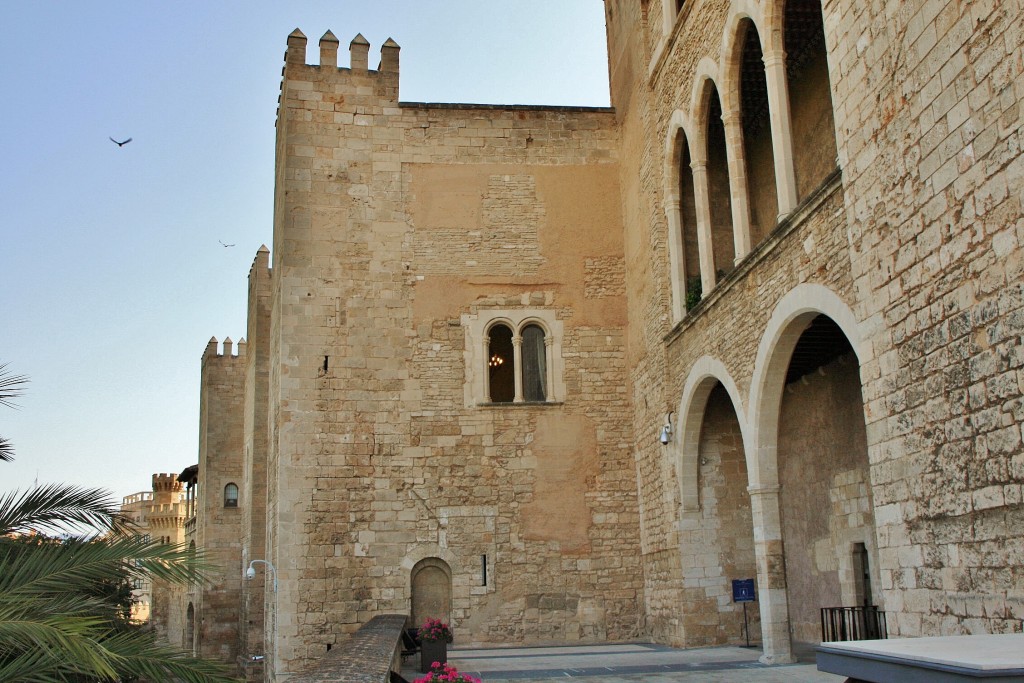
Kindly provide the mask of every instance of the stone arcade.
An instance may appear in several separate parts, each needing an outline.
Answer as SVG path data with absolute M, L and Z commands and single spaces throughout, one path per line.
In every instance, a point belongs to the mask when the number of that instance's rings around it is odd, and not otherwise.
M 873 604 L 886 611 L 891 636 L 1019 632 L 1024 616 L 1024 397 L 1024 237 L 1021 126 L 1024 73 L 1020 0 L 606 0 L 612 109 L 401 103 L 398 44 L 385 42 L 375 71 L 364 38 L 351 40 L 349 68 L 338 68 L 338 40 L 329 31 L 319 42 L 319 65 L 307 65 L 307 39 L 298 29 L 288 39 L 278 116 L 273 250 L 260 249 L 250 272 L 247 344 L 211 341 L 203 357 L 201 435 L 191 535 L 226 571 L 179 599 L 170 638 L 226 660 L 262 655 L 267 679 L 284 680 L 380 612 L 450 619 L 460 644 L 532 644 L 645 639 L 683 647 L 742 641 L 742 606 L 731 603 L 731 579 L 757 578 L 752 630 L 767 663 L 791 661 L 793 644 L 819 641 L 819 608 Z

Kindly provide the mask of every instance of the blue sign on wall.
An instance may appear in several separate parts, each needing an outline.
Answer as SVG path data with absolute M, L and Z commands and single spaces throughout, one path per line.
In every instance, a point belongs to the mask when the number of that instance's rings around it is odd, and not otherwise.
M 733 601 L 737 603 L 744 602 L 752 602 L 756 601 L 755 588 L 755 583 L 754 579 L 745 579 L 741 580 L 732 580 Z

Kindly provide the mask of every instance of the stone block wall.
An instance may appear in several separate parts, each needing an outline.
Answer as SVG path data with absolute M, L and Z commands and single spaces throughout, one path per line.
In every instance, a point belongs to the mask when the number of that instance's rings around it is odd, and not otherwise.
M 225 487 L 232 483 L 242 491 L 243 438 L 246 362 L 246 343 L 240 340 L 235 356 L 232 341 L 226 338 L 220 350 L 216 340 L 212 339 L 203 353 L 200 401 L 198 492 L 194 541 L 212 567 L 207 582 L 196 592 L 195 611 L 196 626 L 195 647 L 197 655 L 233 663 L 239 654 L 239 617 L 242 575 L 241 556 L 242 511 L 248 503 L 239 497 L 236 506 L 225 506 Z
M 245 360 L 243 433 L 244 447 L 240 488 L 242 518 L 241 523 L 241 563 L 247 568 L 251 560 L 266 559 L 267 458 L 269 434 L 268 411 L 271 273 L 269 266 L 269 250 L 264 246 L 258 250 L 249 274 L 247 342 Z M 262 566 L 254 578 L 241 583 L 242 603 L 239 613 L 240 655 L 247 657 L 264 654 L 264 603 L 266 599 L 267 571 Z
M 642 630 L 638 529 L 625 346 L 626 309 L 617 152 L 618 139 L 611 110 L 398 103 L 397 46 L 385 44 L 378 72 L 361 67 L 363 43 L 352 42 L 352 69 L 337 69 L 330 39 L 321 42 L 321 66 L 305 65 L 305 39 L 294 33 L 289 44 L 279 119 L 279 179 L 272 287 L 268 548 L 280 578 L 277 619 L 279 672 L 292 671 L 381 611 L 409 611 L 411 570 L 422 560 L 435 557 L 451 570 L 450 618 L 459 643 L 535 643 L 634 639 Z M 548 403 L 492 404 L 469 380 L 487 369 L 470 331 L 497 313 L 541 320 L 550 336 L 562 331 L 548 348 L 563 395 Z
M 801 205 L 736 264 L 737 268 L 676 325 L 673 320 L 670 239 L 672 137 L 682 125 L 692 146 L 700 144 L 700 79 L 711 78 L 730 109 L 735 28 L 747 17 L 757 25 L 771 74 L 786 5 L 778 0 L 730 3 L 690 0 L 672 21 L 662 22 L 664 0 L 644 3 L 607 2 L 613 99 L 624 142 L 622 156 L 631 385 L 634 412 L 648 624 L 654 638 L 687 643 L 686 604 L 676 590 L 688 560 L 677 529 L 697 500 L 689 430 L 702 424 L 707 386 L 723 382 L 738 413 L 750 479 L 767 661 L 784 661 L 790 637 L 808 640 L 810 627 L 798 628 L 791 618 L 806 608 L 786 599 L 787 584 L 802 581 L 784 560 L 800 541 L 788 493 L 801 466 L 785 471 L 776 457 L 788 438 L 807 443 L 796 424 L 778 422 L 780 382 L 789 360 L 786 349 L 816 312 L 834 318 L 855 348 L 861 397 L 849 420 L 864 423 L 868 465 L 832 471 L 816 493 L 833 513 L 828 525 L 831 552 L 808 558 L 807 572 L 863 535 L 876 581 L 875 601 L 890 612 L 890 632 L 905 636 L 1021 630 L 1021 488 L 1020 341 L 1022 195 L 1020 142 L 1024 32 L 1019 24 L 1020 3 L 939 1 L 863 3 L 829 0 L 821 3 L 839 173 L 818 190 L 799 186 Z M 648 436 L 673 409 L 683 430 L 666 449 Z M 852 568 L 835 565 L 828 592 L 849 600 Z M 634 49 L 642 41 L 647 53 L 639 60 Z

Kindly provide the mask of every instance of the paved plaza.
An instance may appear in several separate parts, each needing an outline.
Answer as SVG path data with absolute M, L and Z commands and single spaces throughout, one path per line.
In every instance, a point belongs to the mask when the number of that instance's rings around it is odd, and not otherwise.
M 458 670 L 480 678 L 486 683 L 529 681 L 551 683 L 569 678 L 606 683 L 634 682 L 655 683 L 703 682 L 714 683 L 841 683 L 845 678 L 817 671 L 813 653 L 809 653 L 796 665 L 766 666 L 758 662 L 760 649 L 731 646 L 684 650 L 646 643 L 562 647 L 475 649 L 453 649 L 449 651 L 449 660 Z M 403 675 L 410 681 L 419 675 L 412 670 L 414 663 L 411 658 Z

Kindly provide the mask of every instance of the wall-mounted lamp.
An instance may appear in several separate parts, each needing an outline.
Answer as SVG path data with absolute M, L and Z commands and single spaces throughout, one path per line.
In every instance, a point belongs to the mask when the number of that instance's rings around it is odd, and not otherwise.
M 276 570 L 272 563 L 268 561 L 260 559 L 256 559 L 251 561 L 245 573 L 245 579 L 250 580 L 255 579 L 256 573 L 254 566 L 255 564 L 260 563 L 266 565 L 270 570 L 273 577 L 273 589 L 276 594 L 278 588 L 277 583 Z
M 272 669 L 279 674 L 289 675 L 289 672 L 281 671 L 279 668 L 277 628 L 279 606 L 277 603 L 277 597 L 278 585 L 275 566 L 267 560 L 257 559 L 251 561 L 244 574 L 245 577 L 248 581 L 254 579 L 256 575 L 254 565 L 259 564 L 263 564 L 268 567 L 273 577 L 274 606 L 273 617 L 271 628 L 271 640 L 273 655 Z M 255 656 L 252 661 L 256 661 Z
M 670 442 L 673 431 L 671 420 L 673 413 L 669 411 L 666 415 L 664 426 L 660 429 L 659 440 L 662 445 L 666 445 Z

